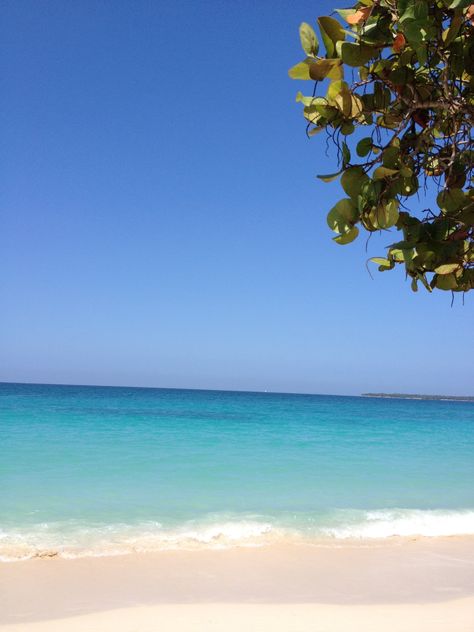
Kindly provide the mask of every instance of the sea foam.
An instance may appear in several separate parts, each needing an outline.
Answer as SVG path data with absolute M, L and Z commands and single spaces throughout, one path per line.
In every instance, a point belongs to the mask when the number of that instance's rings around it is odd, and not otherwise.
M 341 510 L 325 517 L 331 527 L 315 515 L 310 522 L 307 515 L 305 521 L 282 524 L 277 521 L 273 522 L 247 518 L 210 521 L 189 521 L 172 528 L 164 528 L 160 522 L 150 522 L 133 525 L 126 524 L 86 526 L 57 524 L 42 524 L 28 530 L 0 531 L 0 561 L 24 560 L 39 557 L 62 557 L 67 559 L 91 556 L 111 556 L 172 550 L 221 549 L 236 547 L 257 547 L 280 543 L 290 544 L 302 543 L 326 546 L 341 540 L 373 541 L 397 537 L 432 537 L 474 535 L 474 510 L 451 511 L 404 509 L 383 509 L 371 511 L 351 510 Z
M 404 537 L 416 536 L 433 537 L 468 535 L 474 535 L 474 511 L 470 510 L 460 511 L 430 510 L 398 509 L 394 510 L 380 510 L 366 512 L 364 519 L 352 524 L 343 524 L 339 526 L 321 529 L 321 534 L 339 539 L 380 539 L 397 536 Z
M 0 561 L 24 560 L 38 557 L 55 557 L 72 558 L 90 556 L 100 556 L 121 555 L 133 553 L 155 552 L 165 550 L 220 549 L 235 546 L 262 546 L 283 537 L 283 530 L 276 528 L 268 523 L 249 520 L 232 521 L 200 524 L 192 521 L 173 528 L 163 528 L 159 522 L 131 525 L 120 524 L 89 527 L 74 527 L 56 524 L 40 525 L 35 529 L 12 531 L 0 531 Z

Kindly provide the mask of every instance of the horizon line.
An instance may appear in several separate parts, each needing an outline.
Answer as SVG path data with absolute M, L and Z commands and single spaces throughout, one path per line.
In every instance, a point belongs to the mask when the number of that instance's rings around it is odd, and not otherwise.
M 355 395 L 341 394 L 296 392 L 286 391 L 256 390 L 242 390 L 236 389 L 214 388 L 180 387 L 158 386 L 143 386 L 121 385 L 99 384 L 80 384 L 68 383 L 46 382 L 25 382 L 0 380 L 0 385 L 4 384 L 19 385 L 44 386 L 66 386 L 75 387 L 108 388 L 146 389 L 151 390 L 184 390 L 210 392 L 245 393 L 288 395 L 316 396 L 339 397 L 362 397 L 362 394 Z
M 48 386 L 60 386 L 82 388 L 106 388 L 129 389 L 165 390 L 234 393 L 252 393 L 256 394 L 310 396 L 338 397 L 376 399 L 424 399 L 435 398 L 435 400 L 444 399 L 458 400 L 471 401 L 474 396 L 468 395 L 428 394 L 423 393 L 379 392 L 367 392 L 354 395 L 345 394 L 315 393 L 284 391 L 258 390 L 247 390 L 216 388 L 179 387 L 159 386 L 143 386 L 121 385 L 99 384 L 81 384 L 67 383 L 45 382 L 24 382 L 0 380 L 0 385 L 6 384 L 13 385 Z

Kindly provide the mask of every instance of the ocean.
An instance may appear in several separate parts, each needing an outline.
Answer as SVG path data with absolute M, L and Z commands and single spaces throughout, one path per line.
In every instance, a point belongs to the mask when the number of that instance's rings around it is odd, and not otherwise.
M 432 401 L 314 395 L 111 387 L 4 384 L 0 385 L 0 560 L 18 560 L 43 555 L 79 556 L 117 554 L 175 548 L 259 546 L 282 541 L 307 542 L 323 545 L 351 542 L 383 541 L 393 536 L 441 536 L 474 534 L 474 402 Z

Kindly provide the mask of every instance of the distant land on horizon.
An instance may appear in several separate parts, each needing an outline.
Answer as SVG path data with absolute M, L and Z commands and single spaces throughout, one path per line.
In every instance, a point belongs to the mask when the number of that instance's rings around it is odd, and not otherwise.
M 434 400 L 441 400 L 464 401 L 474 402 L 474 396 L 462 396 L 440 395 L 412 394 L 396 393 L 362 393 L 362 397 L 382 398 L 405 399 Z

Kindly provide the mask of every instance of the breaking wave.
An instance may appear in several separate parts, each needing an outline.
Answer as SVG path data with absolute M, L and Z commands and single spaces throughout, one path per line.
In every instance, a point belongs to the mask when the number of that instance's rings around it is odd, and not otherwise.
M 79 557 L 120 555 L 168 550 L 222 549 L 239 546 L 256 547 L 279 543 L 310 543 L 327 545 L 332 542 L 347 541 L 371 541 L 397 537 L 436 537 L 474 535 L 474 510 L 445 511 L 440 510 L 382 509 L 369 511 L 355 510 L 338 510 L 320 516 L 309 514 L 288 516 L 284 519 L 264 518 L 257 516 L 214 516 L 198 521 L 188 521 L 174 527 L 164 526 L 159 522 L 147 522 L 136 524 L 85 525 L 76 522 L 42 523 L 21 528 L 0 529 L 0 561 L 15 561 L 41 557 L 75 558 Z

